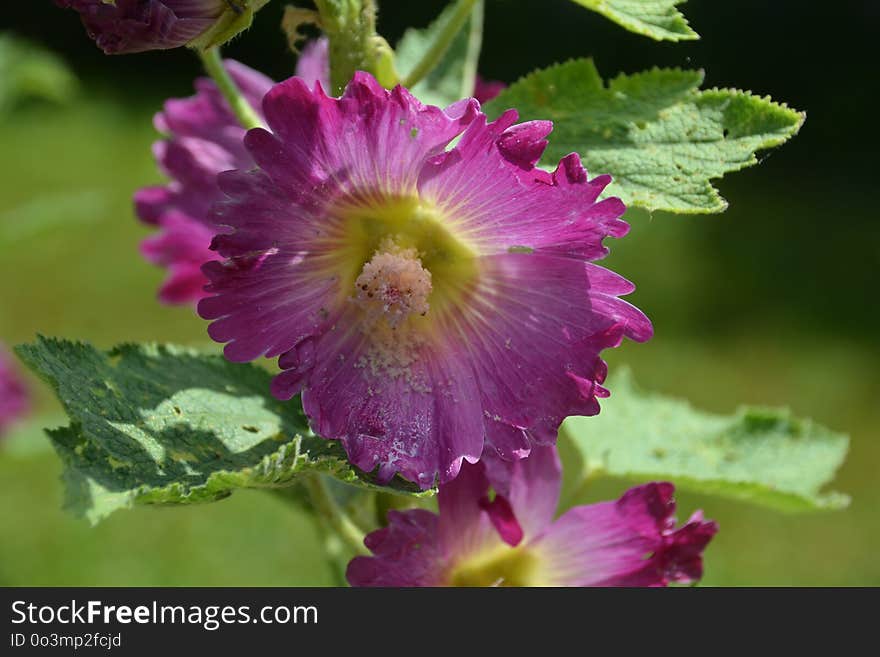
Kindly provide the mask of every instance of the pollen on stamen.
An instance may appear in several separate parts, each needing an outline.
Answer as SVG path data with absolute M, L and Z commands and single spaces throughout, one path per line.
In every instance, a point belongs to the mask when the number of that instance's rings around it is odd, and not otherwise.
M 369 262 L 365 264 L 361 273 L 355 281 L 356 292 L 355 301 L 366 311 L 368 320 L 371 324 L 383 318 L 391 329 L 395 329 L 411 315 L 425 316 L 429 310 L 428 298 L 432 290 L 431 273 L 423 267 L 415 248 L 402 248 L 389 238 L 385 238 Z
M 392 238 L 385 238 L 356 280 L 353 299 L 364 311 L 363 331 L 370 335 L 370 348 L 357 364 L 375 376 L 383 375 L 392 379 L 403 378 L 414 390 L 427 393 L 431 391 L 430 385 L 414 374 L 411 365 L 418 359 L 423 337 L 406 320 L 413 315 L 424 316 L 429 312 L 428 298 L 432 290 L 431 273 L 423 267 L 416 248 L 401 248 Z

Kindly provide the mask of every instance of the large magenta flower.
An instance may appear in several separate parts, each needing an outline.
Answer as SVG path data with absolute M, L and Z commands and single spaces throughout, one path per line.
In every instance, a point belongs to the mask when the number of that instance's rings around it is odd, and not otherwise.
M 661 586 L 698 581 L 702 575 L 702 553 L 718 528 L 696 511 L 682 528 L 675 529 L 673 487 L 670 483 L 652 483 L 630 489 L 619 500 L 573 508 L 554 521 L 561 485 L 561 469 L 555 448 L 536 448 L 530 457 L 510 464 L 487 456 L 480 464 L 464 466 L 457 479 L 439 489 L 439 515 L 424 510 L 390 511 L 389 526 L 369 534 L 364 542 L 375 556 L 353 558 L 346 575 L 353 586 Z
M 12 357 L 6 350 L 2 343 L 0 343 L 0 437 L 4 434 L 12 424 L 16 422 L 26 415 L 30 406 L 30 397 L 27 389 L 17 369 L 14 365 Z
M 172 180 L 166 185 L 141 189 L 134 195 L 137 214 L 144 222 L 159 226 L 160 232 L 142 242 L 141 251 L 148 260 L 168 269 L 168 275 L 159 292 L 160 301 L 172 304 L 193 303 L 203 296 L 206 280 L 200 269 L 204 263 L 219 257 L 208 248 L 218 230 L 207 217 L 211 206 L 223 197 L 216 180 L 218 173 L 225 170 L 250 168 L 254 163 L 242 142 L 245 133 L 215 84 L 208 78 L 196 80 L 197 94 L 189 99 L 170 99 L 155 119 L 156 128 L 169 137 L 154 144 L 154 153 L 160 167 Z M 227 60 L 224 66 L 255 108 L 274 83 L 261 74 L 235 61 Z
M 89 35 L 106 54 L 121 54 L 180 47 L 192 41 L 216 25 L 226 13 L 232 18 L 244 12 L 248 3 L 243 0 L 121 0 L 56 0 L 56 4 L 64 8 L 71 8 L 78 12 Z
M 223 196 L 216 184 L 216 175 L 227 169 L 246 169 L 254 165 L 242 142 L 245 132 L 212 80 L 204 78 L 196 81 L 197 94 L 193 98 L 169 100 L 155 119 L 157 129 L 168 137 L 154 145 L 154 152 L 160 167 L 172 180 L 168 185 L 140 189 L 135 195 L 136 212 L 145 223 L 159 226 L 159 233 L 141 242 L 141 252 L 147 260 L 168 270 L 168 274 L 159 291 L 159 301 L 168 304 L 192 304 L 205 296 L 204 287 L 208 280 L 201 271 L 202 264 L 220 257 L 208 247 L 218 229 L 208 218 L 209 209 Z M 297 61 L 296 74 L 312 86 L 317 82 L 329 87 L 328 40 L 324 37 L 308 43 Z M 253 107 L 259 111 L 262 97 L 272 86 L 272 80 L 238 62 L 227 60 L 225 65 Z M 484 93 L 486 99 L 499 92 L 503 85 L 491 82 L 487 85 L 478 79 L 477 93 Z
M 535 168 L 552 125 L 544 120 L 519 124 L 512 109 L 490 124 L 474 99 L 463 100 L 444 110 L 423 105 L 401 86 L 387 92 L 367 73 L 357 73 L 341 98 L 332 98 L 297 77 L 275 86 L 262 101 L 270 130 L 251 129 L 244 142 L 259 168 L 221 174 L 220 185 L 229 198 L 215 207 L 213 222 L 229 227 L 211 246 L 227 259 L 203 267 L 211 282 L 197 310 L 212 322 L 209 332 L 233 362 L 278 356 L 282 373 L 273 381 L 273 393 L 283 400 L 299 394 L 316 433 L 343 443 L 353 464 L 386 480 L 396 472 L 426 488 L 455 478 L 463 459 L 476 463 L 487 443 L 507 458 L 524 457 L 534 445 L 552 445 L 564 416 L 597 414 L 606 368 L 599 351 L 618 345 L 624 336 L 643 341 L 651 335 L 651 324 L 640 311 L 617 298 L 633 289 L 626 280 L 589 262 L 605 256 L 604 237 L 625 235 L 624 205 L 618 198 L 598 199 L 611 177 L 588 178 L 576 153 L 565 157 L 553 173 Z

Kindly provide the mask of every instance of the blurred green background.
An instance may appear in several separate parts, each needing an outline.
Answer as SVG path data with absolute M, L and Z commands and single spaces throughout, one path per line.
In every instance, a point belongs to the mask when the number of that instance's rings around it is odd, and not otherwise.
M 880 418 L 880 349 L 877 342 L 880 225 L 875 214 L 877 133 L 869 128 L 876 84 L 874 48 L 880 32 L 880 2 L 838 0 L 833 11 L 820 3 L 692 0 L 683 7 L 703 41 L 662 45 L 628 33 L 566 0 L 488 0 L 482 72 L 488 77 L 510 81 L 536 67 L 575 56 L 594 55 L 602 73 L 632 72 L 657 64 L 707 69 L 707 86 L 740 86 L 807 110 L 809 118 L 800 136 L 778 151 L 762 155 L 763 165 L 731 176 L 718 185 L 732 206 L 723 216 L 685 217 L 631 212 L 632 234 L 615 243 L 608 264 L 640 286 L 631 298 L 653 318 L 657 336 L 646 345 L 628 344 L 608 356 L 611 364 L 629 363 L 642 387 L 687 398 L 708 411 L 731 412 L 739 404 L 781 405 L 852 435 L 852 451 L 834 486 L 854 497 L 848 511 L 792 516 L 708 497 L 680 495 L 680 517 L 701 506 L 722 528 L 707 553 L 705 585 L 880 585 L 880 505 L 878 425 Z M 20 102 L 0 116 L 0 339 L 8 344 L 31 340 L 36 333 L 86 339 L 105 347 L 121 341 L 151 340 L 206 344 L 205 323 L 187 309 L 162 307 L 153 299 L 162 274 L 137 256 L 137 242 L 149 233 L 133 217 L 130 199 L 135 188 L 161 180 L 150 155 L 151 116 L 165 97 L 188 95 L 198 67 L 194 57 L 184 51 L 106 58 L 88 41 L 75 16 L 41 0 L 4 8 L 1 26 L 49 47 L 76 72 L 81 92 L 71 105 Z M 242 491 L 219 503 L 191 508 L 144 508 L 116 514 L 95 529 L 61 512 L 60 464 L 38 431 L 31 427 L 0 448 L 0 585 L 321 585 L 333 581 L 312 521 L 269 494 Z M 255 27 L 228 52 L 280 78 L 292 73 L 293 61 L 277 28 L 281 2 L 260 13 Z M 393 43 L 407 24 L 425 25 L 444 2 L 384 0 L 379 28 Z M 55 424 L 63 422 L 49 393 L 33 379 L 38 414 Z M 590 500 L 618 496 L 628 482 L 602 481 L 589 491 Z

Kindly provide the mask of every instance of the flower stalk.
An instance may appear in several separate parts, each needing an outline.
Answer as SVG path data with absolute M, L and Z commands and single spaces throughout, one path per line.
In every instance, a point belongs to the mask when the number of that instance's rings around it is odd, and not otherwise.
M 357 555 L 365 555 L 370 554 L 363 542 L 364 534 L 336 502 L 320 475 L 310 475 L 303 478 L 314 509 L 328 527 Z
M 243 95 L 240 90 L 223 65 L 219 47 L 215 46 L 202 51 L 197 51 L 207 73 L 212 78 L 227 101 L 240 124 L 246 129 L 262 127 L 262 122 L 254 109 Z
M 384 87 L 389 88 L 398 83 L 398 77 L 394 69 L 393 52 L 387 42 L 376 33 L 376 0 L 314 0 L 319 14 L 321 26 L 329 40 L 330 74 L 333 94 L 340 95 L 357 70 L 371 73 Z

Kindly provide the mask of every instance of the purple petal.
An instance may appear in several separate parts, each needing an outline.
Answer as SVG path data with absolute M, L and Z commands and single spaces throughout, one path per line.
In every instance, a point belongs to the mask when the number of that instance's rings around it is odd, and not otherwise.
M 491 486 L 482 463 L 472 464 L 467 463 L 462 466 L 459 476 L 447 484 L 441 486 L 438 496 L 439 518 L 437 539 L 449 564 L 453 566 L 469 559 L 502 548 L 507 549 L 509 545 L 498 531 L 490 515 L 484 508 L 486 496 Z M 507 538 L 513 538 L 512 534 Z
M 515 547 L 524 539 L 524 532 L 508 500 L 501 495 L 497 495 L 492 501 L 486 496 L 480 500 L 480 508 L 484 510 L 501 538 L 509 545 Z
M 373 532 L 366 537 L 365 544 L 374 553 L 374 557 L 356 557 L 348 565 L 346 575 L 350 585 L 359 587 L 374 586 L 397 587 L 436 586 L 441 584 L 445 567 L 444 559 L 437 540 L 437 515 L 424 510 L 418 509 L 403 512 L 389 511 L 389 526 Z
M 426 159 L 441 152 L 473 117 L 476 105 L 457 119 L 451 117 L 438 108 L 424 106 L 402 87 L 387 92 L 369 74 L 357 72 L 340 99 L 327 97 L 320 87 L 313 92 L 302 79 L 295 77 L 275 86 L 265 97 L 263 107 L 270 128 L 277 139 L 259 143 L 247 141 L 256 162 L 282 185 L 308 181 L 335 181 L 338 191 L 346 193 L 384 188 L 400 195 L 414 190 L 420 167 Z
M 700 514 L 696 514 L 679 530 L 674 529 L 674 487 L 667 483 L 653 483 L 631 489 L 617 501 L 577 507 L 567 512 L 530 546 L 540 557 L 540 578 L 549 585 L 566 586 L 665 586 L 672 582 L 688 583 L 699 579 L 702 573 L 702 552 L 717 530 L 717 525 L 712 521 L 704 522 Z
M 525 170 L 531 170 L 536 165 L 549 142 L 545 138 L 552 130 L 552 121 L 532 121 L 512 126 L 503 132 L 499 137 L 497 141 L 498 150 L 504 158 Z
M 310 42 L 303 48 L 296 65 L 296 76 L 301 77 L 310 88 L 314 88 L 317 82 L 324 89 L 330 89 L 329 40 L 324 36 Z
M 595 397 L 604 395 L 603 383 L 606 369 L 599 356 L 601 350 L 618 345 L 624 336 L 642 341 L 651 336 L 651 324 L 642 313 L 615 296 L 631 289 L 630 285 L 609 271 L 579 260 L 535 253 L 511 253 L 481 258 L 481 284 L 456 323 L 463 342 L 450 350 L 467 350 L 478 379 L 489 442 L 506 455 L 509 451 L 510 433 L 498 430 L 504 425 L 524 430 L 534 444 L 554 444 L 559 425 L 568 415 L 594 415 L 600 410 Z M 503 445 L 495 445 L 499 435 Z
M 364 543 L 373 553 L 373 557 L 357 557 L 348 565 L 348 580 L 354 586 L 442 586 L 454 584 L 455 570 L 471 561 L 510 550 L 509 543 L 515 536 L 507 535 L 508 542 L 503 541 L 490 514 L 485 509 L 489 483 L 482 464 L 472 465 L 465 462 L 458 477 L 441 488 L 438 496 L 439 516 L 423 510 L 401 512 L 389 511 L 389 525 L 368 535 Z M 515 533 L 515 521 L 507 528 Z
M 483 251 L 501 253 L 513 249 L 550 252 L 569 257 L 590 260 L 603 258 L 609 250 L 602 243 L 605 237 L 623 237 L 629 226 L 621 218 L 625 210 L 623 203 L 614 197 L 597 202 L 598 197 L 611 180 L 609 176 L 600 176 L 590 180 L 575 153 L 564 158 L 553 174 L 530 167 L 542 154 L 550 122 L 537 121 L 515 126 L 516 112 L 511 109 L 492 123 L 487 123 L 482 115 L 468 125 L 457 147 L 434 160 L 423 169 L 419 184 L 420 194 L 451 210 Z
M 482 421 L 477 388 L 469 369 L 451 360 L 424 352 L 415 363 L 399 372 L 374 372 L 374 357 L 361 331 L 341 328 L 355 323 L 350 313 L 335 320 L 336 328 L 324 334 L 316 343 L 313 359 L 315 364 L 308 376 L 307 388 L 303 394 L 303 406 L 316 433 L 324 437 L 341 439 L 352 462 L 367 472 L 379 467 L 379 478 L 388 481 L 396 472 L 425 488 L 435 485 L 438 475 L 442 484 L 457 476 L 463 458 L 472 462 L 478 460 L 483 444 Z
M 150 261 L 168 269 L 168 275 L 159 292 L 159 300 L 169 304 L 192 304 L 202 298 L 207 280 L 201 271 L 201 265 L 220 257 L 209 249 L 213 235 L 222 232 L 209 217 L 212 205 L 224 198 L 217 181 L 218 173 L 231 169 L 245 169 L 253 166 L 253 161 L 242 143 L 245 133 L 214 83 L 206 78 L 195 82 L 198 93 L 189 99 L 169 99 L 155 119 L 155 126 L 170 137 L 154 144 L 154 153 L 162 171 L 172 179 L 167 185 L 140 189 L 134 196 L 136 213 L 145 223 L 157 225 L 161 231 L 141 244 L 141 252 Z M 269 79 L 237 62 L 227 60 L 224 65 L 249 101 L 256 107 L 273 83 Z
M 168 268 L 168 275 L 159 292 L 159 300 L 168 304 L 188 304 L 205 296 L 204 288 L 206 281 L 201 271 L 201 267 L 204 263 L 218 258 L 217 254 L 211 251 L 209 247 L 214 231 L 204 224 L 194 221 L 184 214 L 172 210 L 162 216 L 159 221 L 160 232 L 141 243 L 141 253 L 150 262 Z
M 485 468 L 488 479 L 497 496 L 496 501 L 500 498 L 507 500 L 514 516 L 524 536 L 528 539 L 538 536 L 552 523 L 559 500 L 561 488 L 562 467 L 555 447 L 538 447 L 533 448 L 529 456 L 517 461 L 505 461 L 489 453 L 484 454 L 481 462 Z

